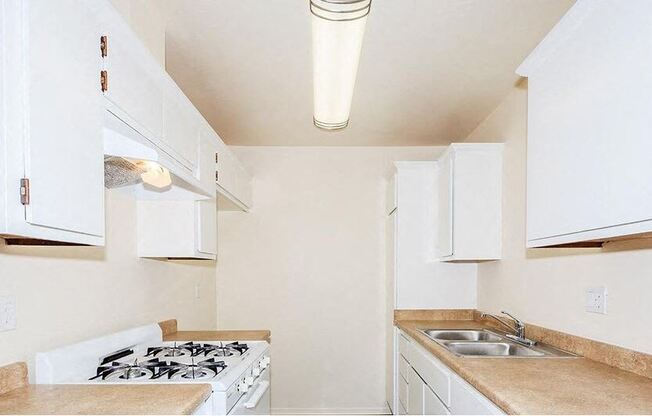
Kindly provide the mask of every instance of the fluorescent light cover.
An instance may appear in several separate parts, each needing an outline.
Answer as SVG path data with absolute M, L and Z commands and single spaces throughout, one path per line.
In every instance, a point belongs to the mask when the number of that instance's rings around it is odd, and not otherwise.
M 314 124 L 322 129 L 335 130 L 344 128 L 348 125 L 355 82 L 366 22 L 371 5 L 371 0 L 310 0 L 310 6 L 312 18 L 313 67 Z

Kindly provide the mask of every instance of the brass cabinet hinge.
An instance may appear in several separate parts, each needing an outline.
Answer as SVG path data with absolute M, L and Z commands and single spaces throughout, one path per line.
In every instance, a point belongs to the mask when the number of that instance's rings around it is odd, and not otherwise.
M 101 57 L 104 58 L 107 56 L 108 52 L 108 37 L 105 35 L 104 35 L 100 37 L 100 45 Z
M 101 72 L 100 70 L 100 75 L 101 91 L 104 92 L 108 91 L 108 73 L 106 70 L 102 70 Z
M 21 178 L 20 181 L 20 196 L 21 204 L 24 205 L 29 205 L 30 201 L 30 182 L 28 178 Z

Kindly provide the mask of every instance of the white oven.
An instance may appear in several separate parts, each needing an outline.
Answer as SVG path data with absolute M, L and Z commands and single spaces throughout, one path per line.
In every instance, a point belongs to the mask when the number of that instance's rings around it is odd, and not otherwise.
M 152 324 L 71 345 L 36 355 L 36 380 L 38 384 L 84 384 L 203 383 L 212 385 L 212 396 L 196 410 L 195 414 L 226 415 L 245 415 L 270 414 L 271 400 L 271 370 L 270 345 L 264 341 L 163 341 L 160 326 Z
M 238 401 L 229 413 L 231 415 L 269 415 L 271 412 L 271 383 L 270 376 L 271 368 L 269 365 L 255 380 L 253 384 L 246 393 Z

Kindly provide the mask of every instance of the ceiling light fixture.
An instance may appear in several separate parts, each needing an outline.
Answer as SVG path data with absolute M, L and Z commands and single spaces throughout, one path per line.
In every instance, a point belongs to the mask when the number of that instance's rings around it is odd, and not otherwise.
M 328 130 L 336 130 L 345 128 L 348 124 L 356 76 L 367 17 L 370 11 L 371 0 L 310 0 L 310 9 L 312 16 L 313 78 L 314 110 L 314 123 L 317 127 Z

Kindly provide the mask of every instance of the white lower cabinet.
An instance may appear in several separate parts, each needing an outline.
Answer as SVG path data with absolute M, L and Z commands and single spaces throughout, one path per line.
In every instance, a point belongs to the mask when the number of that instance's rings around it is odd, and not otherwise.
M 502 415 L 504 412 L 440 361 L 410 338 L 401 332 L 399 347 L 399 362 L 405 362 L 395 376 L 399 381 L 399 401 L 404 407 L 408 414 L 415 415 L 423 414 L 430 415 Z M 408 379 L 404 379 L 402 373 L 408 371 Z
M 399 406 L 403 408 L 406 414 L 409 408 L 409 387 L 407 379 L 406 379 L 399 375 L 398 386 L 398 396 Z
M 451 402 L 450 413 L 458 415 L 498 415 L 505 414 L 488 399 L 460 377 L 454 376 L 451 382 Z
M 410 366 L 408 377 L 408 401 L 409 405 L 408 410 L 408 415 L 420 415 L 424 414 L 424 389 L 427 388 L 426 384 L 416 371 Z
M 445 405 L 441 401 L 428 385 L 424 385 L 423 402 L 423 414 L 428 415 L 447 415 L 451 414 Z

